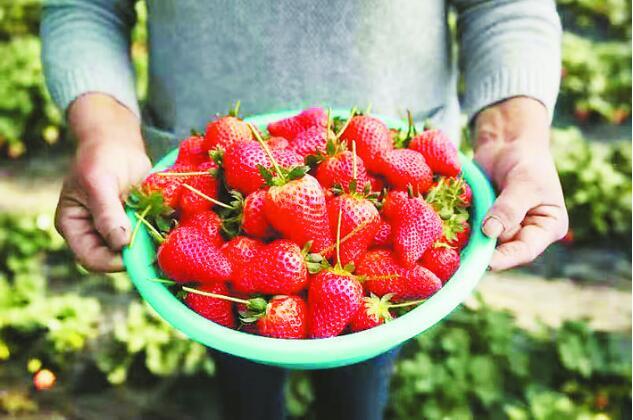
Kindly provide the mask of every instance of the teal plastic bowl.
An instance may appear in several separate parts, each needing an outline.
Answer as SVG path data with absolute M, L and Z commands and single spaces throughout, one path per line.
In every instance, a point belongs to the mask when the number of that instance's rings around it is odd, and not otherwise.
M 151 280 L 160 276 L 154 264 L 156 248 L 144 226 L 140 228 L 133 247 L 123 249 L 123 259 L 130 278 L 141 295 L 165 321 L 191 339 L 211 348 L 260 363 L 294 369 L 318 369 L 338 367 L 364 361 L 389 350 L 426 330 L 445 317 L 470 295 L 487 268 L 496 242 L 484 236 L 481 231 L 482 220 L 495 198 L 493 189 L 481 170 L 469 159 L 460 154 L 464 177 L 473 190 L 473 209 L 470 220 L 472 231 L 469 243 L 462 252 L 460 268 L 445 286 L 425 302 L 410 312 L 386 324 L 366 331 L 325 339 L 285 340 L 257 336 L 223 327 L 204 318 L 191 310 L 171 293 L 166 286 Z M 300 111 L 288 111 L 250 117 L 245 119 L 262 128 L 269 123 L 295 114 Z M 172 165 L 177 155 L 177 150 L 172 150 L 152 170 L 159 171 Z M 396 128 L 406 126 L 402 121 L 387 117 L 379 117 L 391 127 Z M 137 222 L 133 211 L 128 208 L 127 213 L 133 225 Z M 334 116 L 347 116 L 348 110 L 333 111 Z

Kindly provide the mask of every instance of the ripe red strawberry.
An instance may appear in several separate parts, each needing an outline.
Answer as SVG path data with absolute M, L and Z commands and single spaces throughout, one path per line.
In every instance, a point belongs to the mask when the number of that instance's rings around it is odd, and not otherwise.
M 253 140 L 252 132 L 247 123 L 233 115 L 227 115 L 216 120 L 208 124 L 206 129 L 204 147 L 206 151 L 219 148 L 225 150 L 232 145 L 243 142 L 248 142 Z
M 402 210 L 408 202 L 409 198 L 408 193 L 404 191 L 392 191 L 394 190 L 388 192 L 385 198 L 383 206 L 382 211 L 384 215 L 387 220 L 391 220 L 402 212 Z
M 368 252 L 360 262 L 355 273 L 363 280 L 363 286 L 367 291 L 381 297 L 391 293 L 394 301 L 425 298 L 429 297 L 442 287 L 442 283 L 440 279 L 427 269 L 417 264 L 409 268 L 404 267 L 397 262 L 391 250 L 377 249 Z
M 204 137 L 196 135 L 192 135 L 181 142 L 177 158 L 175 162 L 177 164 L 183 164 L 196 166 L 209 160 L 208 150 L 204 146 Z
M 179 202 L 179 208 L 183 214 L 193 214 L 202 211 L 208 210 L 213 207 L 213 203 L 198 193 L 183 186 Z M 188 177 L 182 182 L 194 188 L 203 194 L 216 200 L 218 196 L 218 181 L 214 175 L 199 175 Z M 208 161 L 198 166 L 195 170 L 201 172 L 208 172 L 217 170 L 218 166 L 214 161 Z
M 224 155 L 223 160 L 224 173 L 227 184 L 232 188 L 237 190 L 247 195 L 261 188 L 266 183 L 258 168 L 259 165 L 272 170 L 272 163 L 258 142 L 252 141 L 247 143 L 239 143 L 229 147 Z M 303 158 L 291 150 L 285 149 L 273 149 L 271 153 L 280 166 L 285 168 L 303 164 Z
M 184 300 L 188 307 L 200 315 L 214 322 L 229 328 L 236 328 L 236 321 L 233 309 L 233 304 L 229 301 L 199 294 L 193 293 L 188 293 Z M 223 282 L 218 281 L 206 284 L 198 290 L 224 295 L 228 295 L 229 291 L 227 285 Z
M 420 264 L 428 269 L 432 272 L 444 283 L 450 279 L 460 266 L 460 253 L 453 248 L 446 246 L 433 246 L 425 252 L 420 261 Z
M 168 176 L 163 174 L 168 173 L 182 173 L 194 171 L 195 167 L 188 165 L 175 165 L 167 169 L 167 170 L 151 174 L 142 182 L 141 187 L 142 193 L 148 195 L 154 193 L 159 193 L 163 198 L 163 204 L 173 209 L 177 208 L 182 190 L 181 186 L 183 182 L 188 177 L 174 176 Z
M 190 226 L 198 229 L 206 235 L 216 247 L 220 247 L 225 243 L 220 233 L 222 226 L 222 222 L 219 216 L 214 212 L 210 210 L 206 210 L 200 212 L 184 215 L 181 221 L 181 226 Z
M 305 130 L 310 127 L 314 126 L 325 127 L 327 123 L 327 115 L 323 109 L 318 107 L 307 109 L 295 116 L 280 120 L 269 124 L 267 128 L 271 136 L 280 136 L 292 141 L 300 132 Z
M 237 236 L 232 239 L 223 246 L 221 250 L 226 257 L 230 264 L 232 269 L 232 276 L 230 282 L 236 292 L 247 294 L 253 293 L 254 288 L 253 283 L 253 278 L 248 277 L 243 274 L 246 269 L 254 260 L 260 249 L 264 247 L 264 244 L 254 239 L 242 236 Z
M 428 165 L 434 173 L 449 176 L 457 176 L 461 170 L 457 149 L 447 136 L 440 130 L 427 130 L 410 140 L 409 149 L 419 151 L 424 157 Z
M 392 142 L 389 130 L 383 122 L 376 118 L 369 116 L 354 116 L 341 136 L 341 140 L 346 140 L 350 145 L 352 141 L 356 141 L 357 152 L 365 164 L 366 168 L 370 171 L 377 172 L 381 165 L 382 157 L 387 151 L 393 148 Z
M 279 295 L 271 298 L 266 307 L 265 312 L 256 322 L 256 330 L 259 335 L 276 338 L 287 339 L 300 339 L 307 338 L 308 331 L 307 320 L 307 306 L 304 300 L 298 296 L 287 296 Z
M 381 219 L 379 227 L 374 237 L 373 241 L 372 246 L 379 247 L 388 247 L 392 245 L 392 232 L 391 225 L 387 222 Z
M 363 288 L 353 275 L 335 270 L 323 271 L 312 278 L 308 293 L 308 314 L 309 336 L 313 338 L 323 338 L 337 336 L 341 334 L 362 304 Z
M 330 156 L 326 157 L 324 161 L 319 164 L 317 168 L 316 175 L 317 179 L 323 187 L 328 189 L 338 184 L 345 192 L 350 192 L 349 186 L 354 177 L 354 173 L 353 169 L 354 165 L 354 154 L 350 151 L 343 151 Z M 359 157 L 356 157 L 356 191 L 361 192 L 370 180 L 363 162 Z
M 227 280 L 231 274 L 231 267 L 228 260 L 222 253 L 204 233 L 193 227 L 182 226 L 172 230 L 160 246 L 157 252 L 157 259 L 160 269 L 172 280 L 179 282 L 197 282 L 206 283 L 220 280 Z
M 458 228 L 450 229 L 454 232 L 452 234 L 445 229 L 444 231 L 444 235 L 440 241 L 460 251 L 465 247 L 469 239 L 471 230 L 469 222 L 462 222 Z
M 328 219 L 325 196 L 321 187 L 317 180 L 309 175 L 303 175 L 300 179 L 286 180 L 284 185 L 272 185 L 267 192 L 264 207 L 266 217 L 272 226 L 281 233 L 283 237 L 291 240 L 303 247 L 308 241 L 313 241 L 311 251 L 318 252 L 325 248 L 330 246 L 333 242 Z
M 363 331 L 383 324 L 393 319 L 396 316 L 390 312 L 390 295 L 386 295 L 382 297 L 373 295 L 370 297 L 363 297 L 363 303 L 350 322 L 350 330 L 353 332 Z
M 159 193 L 163 198 L 163 204 L 173 209 L 177 207 L 181 191 L 181 180 L 175 177 L 162 176 L 157 173 L 152 173 L 144 180 L 141 186 L 141 190 L 145 194 Z
M 266 195 L 266 190 L 261 189 L 249 194 L 244 201 L 242 213 L 242 218 L 241 227 L 245 234 L 261 239 L 268 239 L 274 235 L 274 231 L 266 218 L 264 211 L 264 203 Z
M 284 149 L 288 148 L 289 144 L 288 140 L 287 139 L 283 137 L 274 136 L 269 138 L 266 141 L 270 148 L 273 149 Z
M 443 230 L 442 221 L 430 205 L 425 202 L 421 197 L 415 197 L 410 199 L 396 216 L 392 218 L 393 245 L 395 254 L 401 264 L 407 267 L 411 267 L 423 255 L 426 250 L 442 236 Z
M 319 126 L 312 126 L 297 134 L 290 142 L 289 148 L 304 158 L 310 155 L 314 155 L 325 152 L 328 137 L 326 128 Z
M 334 198 L 328 202 L 327 206 L 330 225 L 332 229 L 332 235 L 336 238 L 338 225 L 339 212 L 341 212 L 341 224 L 340 237 L 343 238 L 355 231 L 357 232 L 340 244 L 340 264 L 344 266 L 351 262 L 356 263 L 365 253 L 372 242 L 377 231 L 380 225 L 380 216 L 377 209 L 371 201 L 357 194 L 345 194 Z
M 288 295 L 295 294 L 304 289 L 308 283 L 308 270 L 304 255 L 298 245 L 288 240 L 279 239 L 259 248 L 253 260 L 248 264 L 242 267 L 243 269 L 236 273 L 233 280 L 235 289 L 242 292 L 267 294 L 271 295 L 280 294 Z
M 385 187 L 385 183 L 382 177 L 378 176 L 370 175 L 368 175 L 368 179 L 370 183 L 371 187 L 371 191 L 377 192 L 381 192 L 384 188 Z
M 464 193 L 460 194 L 459 198 L 461 202 L 464 207 L 470 207 L 472 203 L 472 190 L 470 186 L 467 182 L 463 181 L 463 192 Z
M 432 184 L 433 180 L 433 174 L 422 155 L 414 150 L 404 149 L 395 149 L 385 153 L 379 172 L 384 175 L 389 183 L 397 190 L 407 190 L 411 185 L 415 193 L 422 193 L 428 190 Z

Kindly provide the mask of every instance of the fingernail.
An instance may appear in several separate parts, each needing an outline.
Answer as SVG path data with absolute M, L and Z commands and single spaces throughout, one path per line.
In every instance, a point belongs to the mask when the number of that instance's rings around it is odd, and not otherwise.
M 485 235 L 493 239 L 495 239 L 499 237 L 503 231 L 504 228 L 502 223 L 498 219 L 492 216 L 485 221 L 482 229 Z
M 121 226 L 116 228 L 115 228 L 110 231 L 107 238 L 109 243 L 113 248 L 117 250 L 121 248 L 128 243 L 129 239 L 129 232 L 125 227 Z

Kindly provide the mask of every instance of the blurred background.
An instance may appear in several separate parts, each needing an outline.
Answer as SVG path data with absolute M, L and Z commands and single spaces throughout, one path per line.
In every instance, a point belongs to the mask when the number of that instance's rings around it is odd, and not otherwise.
M 631 0 L 557 0 L 564 27 L 562 87 L 552 131 L 553 147 L 571 218 L 570 233 L 530 266 L 500 274 L 486 274 L 475 296 L 443 322 L 407 344 L 394 376 L 388 418 L 401 419 L 421 418 L 602 419 L 631 418 Z M 214 405 L 214 362 L 200 345 L 192 343 L 163 323 L 139 298 L 124 274 L 92 275 L 77 267 L 60 237 L 53 231 L 52 218 L 60 185 L 73 148 L 63 126 L 63 118 L 50 101 L 42 77 L 38 34 L 41 0 L 0 0 L 0 417 L 33 418 L 197 418 Z M 294 372 L 287 390 L 287 403 L 293 418 L 309 418 L 313 396 L 307 374 Z M 138 94 L 143 98 L 146 81 L 145 4 L 137 3 L 140 21 L 134 32 L 132 52 L 138 74 Z

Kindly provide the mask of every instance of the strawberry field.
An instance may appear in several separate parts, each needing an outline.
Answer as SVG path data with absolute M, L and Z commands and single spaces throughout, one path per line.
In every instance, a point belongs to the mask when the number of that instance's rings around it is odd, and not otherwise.
M 631 0 L 557 0 L 565 29 L 562 85 L 552 133 L 554 155 L 564 188 L 572 226 L 568 236 L 532 265 L 500 276 L 527 286 L 538 281 L 548 293 L 560 293 L 556 309 L 563 315 L 553 316 L 545 305 L 529 312 L 530 323 L 525 322 L 527 308 L 542 297 L 531 293 L 520 304 L 503 302 L 504 290 L 488 275 L 479 294 L 443 322 L 406 344 L 392 383 L 388 418 L 618 419 L 631 417 L 631 306 Z M 52 104 L 42 81 L 37 32 L 40 9 L 39 0 L 0 1 L 0 180 L 0 304 L 0 416 L 92 418 L 126 417 L 195 418 L 202 412 L 216 413 L 214 361 L 202 346 L 188 340 L 160 320 L 138 297 L 125 274 L 91 275 L 75 264 L 71 255 L 52 225 L 52 208 L 72 146 L 65 134 L 62 117 Z M 294 373 L 286 390 L 288 410 L 294 418 L 311 418 L 310 407 L 315 403 L 308 373 Z M 146 61 L 145 29 L 139 24 L 134 33 L 133 55 L 138 74 L 138 93 L 144 96 Z M 628 301 L 622 309 L 629 321 L 617 323 L 605 307 L 617 306 L 615 298 Z M 591 292 L 593 299 L 589 303 L 571 299 L 567 287 Z M 580 305 L 596 306 L 590 315 L 577 309 Z M 140 3 L 137 8 L 142 22 L 145 11 Z M 50 390 L 36 390 L 50 384 L 54 381 Z

